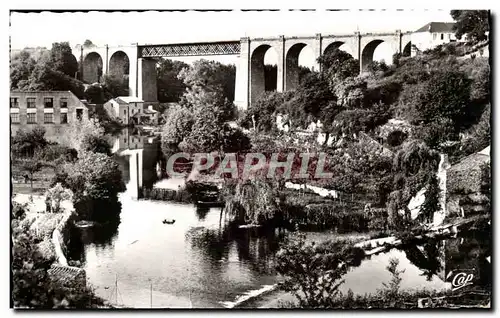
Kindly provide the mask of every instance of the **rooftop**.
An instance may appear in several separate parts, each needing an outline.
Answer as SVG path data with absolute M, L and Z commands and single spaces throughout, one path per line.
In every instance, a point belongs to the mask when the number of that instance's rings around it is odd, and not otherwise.
M 126 103 L 126 104 L 131 103 L 144 102 L 144 101 L 136 97 L 132 96 L 120 96 L 115 98 L 115 101 L 121 104 Z
M 415 31 L 415 33 L 420 32 L 442 33 L 454 33 L 453 26 L 456 24 L 452 22 L 431 22 L 429 23 L 428 23 L 422 27 Z

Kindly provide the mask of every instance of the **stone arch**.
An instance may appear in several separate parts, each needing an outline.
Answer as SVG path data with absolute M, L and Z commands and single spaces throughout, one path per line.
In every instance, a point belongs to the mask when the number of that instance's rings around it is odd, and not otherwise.
M 369 64 L 373 62 L 373 57 L 375 50 L 380 44 L 384 42 L 385 41 L 377 39 L 371 41 L 367 44 L 366 44 L 362 50 L 361 59 L 361 70 L 364 71 Z
M 254 102 L 265 92 L 266 84 L 265 71 L 264 62 L 264 58 L 269 49 L 273 49 L 270 45 L 266 44 L 262 44 L 253 50 L 251 54 L 250 69 L 250 103 Z M 276 80 L 277 83 L 277 77 Z
M 411 41 L 410 41 L 403 47 L 402 54 L 404 56 L 411 56 Z
M 89 52 L 83 59 L 83 63 L 82 72 L 83 70 L 82 78 L 85 83 L 93 83 L 98 82 L 103 73 L 103 60 L 99 53 L 95 52 Z
M 323 55 L 325 55 L 332 52 L 336 49 L 338 49 L 343 45 L 346 43 L 342 41 L 336 41 L 334 42 L 333 42 L 326 47 L 323 52 Z
M 109 62 L 109 74 L 117 77 L 121 78 L 125 75 L 129 75 L 130 67 L 130 63 L 128 55 L 125 52 L 121 51 L 115 51 L 111 56 Z
M 299 84 L 299 70 L 300 72 L 299 64 L 299 56 L 301 52 L 307 45 L 303 43 L 296 43 L 290 47 L 286 53 L 285 62 L 285 90 L 292 90 L 296 88 Z

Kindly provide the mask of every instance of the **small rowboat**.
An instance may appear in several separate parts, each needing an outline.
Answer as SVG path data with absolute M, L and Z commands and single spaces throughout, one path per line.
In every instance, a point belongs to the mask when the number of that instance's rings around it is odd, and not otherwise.
M 164 224 L 174 224 L 175 222 L 175 220 L 169 220 L 165 219 L 161 222 Z

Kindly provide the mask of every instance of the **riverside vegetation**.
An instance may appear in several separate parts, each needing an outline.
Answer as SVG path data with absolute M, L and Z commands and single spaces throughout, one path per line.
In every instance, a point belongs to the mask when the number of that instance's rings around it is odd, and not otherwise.
M 222 178 L 220 199 L 226 202 L 224 210 L 236 223 L 295 229 L 334 229 L 338 232 L 377 230 L 376 237 L 414 235 L 417 227 L 430 221 L 439 208 L 439 191 L 435 177 L 440 153 L 448 154 L 451 164 L 490 145 L 490 61 L 485 57 L 461 58 L 479 41 L 484 41 L 485 19 L 476 19 L 478 25 L 467 25 L 464 12 L 451 12 L 462 34 L 471 34 L 471 42 L 445 44 L 412 57 L 395 54 L 391 66 L 375 61 L 360 75 L 358 61 L 342 50 L 334 50 L 319 58 L 321 72 L 302 70 L 297 90 L 283 92 L 267 92 L 246 111 L 237 111 L 233 104 L 234 90 L 230 84 L 235 69 L 213 61 L 199 60 L 191 66 L 165 61 L 159 62 L 158 83 L 174 83 L 174 90 L 158 89 L 164 101 L 179 103 L 165 110 L 165 121 L 161 133 L 161 146 L 165 161 L 174 152 L 213 152 L 222 157 L 225 153 L 235 153 L 239 156 L 249 152 L 280 153 L 323 152 L 328 154 L 325 169 L 334 174 L 332 179 L 316 179 L 312 176 L 298 182 L 338 191 L 338 198 L 323 198 L 306 190 L 297 191 L 285 188 L 283 179 L 256 178 L 249 180 Z M 12 137 L 12 157 L 23 159 L 13 161 L 13 170 L 23 171 L 31 181 L 45 167 L 53 169 L 55 177 L 49 183 L 71 190 L 76 211 L 81 219 L 107 223 L 119 223 L 120 204 L 116 195 L 125 189 L 118 168 L 104 139 L 104 130 L 99 122 L 92 120 L 75 126 L 64 146 L 52 144 L 43 138 L 43 131 L 21 132 Z M 400 272 L 397 261 L 391 261 L 387 268 L 394 278 L 379 294 L 360 297 L 339 294 L 338 289 L 348 268 L 362 262 L 363 250 L 353 247 L 353 242 L 334 240 L 307 245 L 300 235 L 283 245 L 277 256 L 277 269 L 286 279 L 283 287 L 295 295 L 299 303 L 284 305 L 306 308 L 409 308 L 407 300 L 437 294 L 421 290 L 411 293 L 399 290 Z M 72 73 L 57 61 L 57 54 L 47 55 L 43 63 L 33 64 L 31 55 L 22 53 L 11 67 L 12 86 L 19 89 L 64 89 L 61 85 L 47 88 L 45 78 L 54 77 L 66 85 L 80 97 L 86 93 L 91 100 L 103 98 L 105 87 L 116 87 L 105 82 L 86 91 L 67 75 Z M 428 190 L 420 217 L 414 221 L 407 205 L 422 187 Z M 186 196 L 172 194 L 171 199 L 196 203 L 196 192 L 186 191 Z M 277 128 L 276 117 L 283 117 L 287 130 Z M 51 51 L 58 52 L 66 45 L 55 45 Z M 471 12 L 483 18 L 484 11 Z M 19 256 L 29 259 L 36 257 L 31 254 Z M 36 265 L 42 271 L 45 265 Z

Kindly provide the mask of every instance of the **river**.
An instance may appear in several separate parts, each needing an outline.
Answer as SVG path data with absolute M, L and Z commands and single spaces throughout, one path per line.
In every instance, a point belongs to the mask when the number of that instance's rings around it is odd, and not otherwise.
M 137 308 L 226 308 L 238 305 L 243 296 L 255 294 L 270 288 L 280 280 L 273 268 L 273 258 L 283 237 L 275 233 L 260 233 L 254 229 L 236 229 L 229 227 L 217 208 L 199 209 L 192 205 L 135 199 L 134 182 L 127 171 L 131 166 L 120 160 L 127 183 L 127 191 L 119 195 L 122 206 L 119 226 L 113 229 L 105 228 L 83 229 L 80 236 L 81 247 L 76 251 L 87 274 L 88 280 L 98 295 L 112 302 L 123 306 Z M 394 257 L 400 259 L 400 268 L 405 269 L 401 285 L 402 289 L 442 289 L 450 286 L 445 281 L 446 273 L 457 268 L 469 269 L 472 265 L 478 269 L 483 282 L 491 279 L 491 265 L 484 259 L 491 253 L 483 238 L 459 238 L 440 243 L 417 246 L 409 250 L 394 250 L 364 259 L 360 266 L 351 268 L 345 276 L 341 290 L 346 293 L 349 288 L 356 294 L 374 293 L 392 278 L 386 268 L 389 258 Z M 142 173 L 144 183 L 154 183 L 155 160 L 148 157 L 147 166 L 142 170 L 153 170 Z M 309 237 L 318 241 L 330 238 L 336 234 L 325 233 L 309 233 Z M 163 224 L 162 219 L 175 219 L 175 224 Z M 143 155 L 154 156 L 155 150 Z M 266 300 L 272 299 L 276 294 L 270 294 Z

